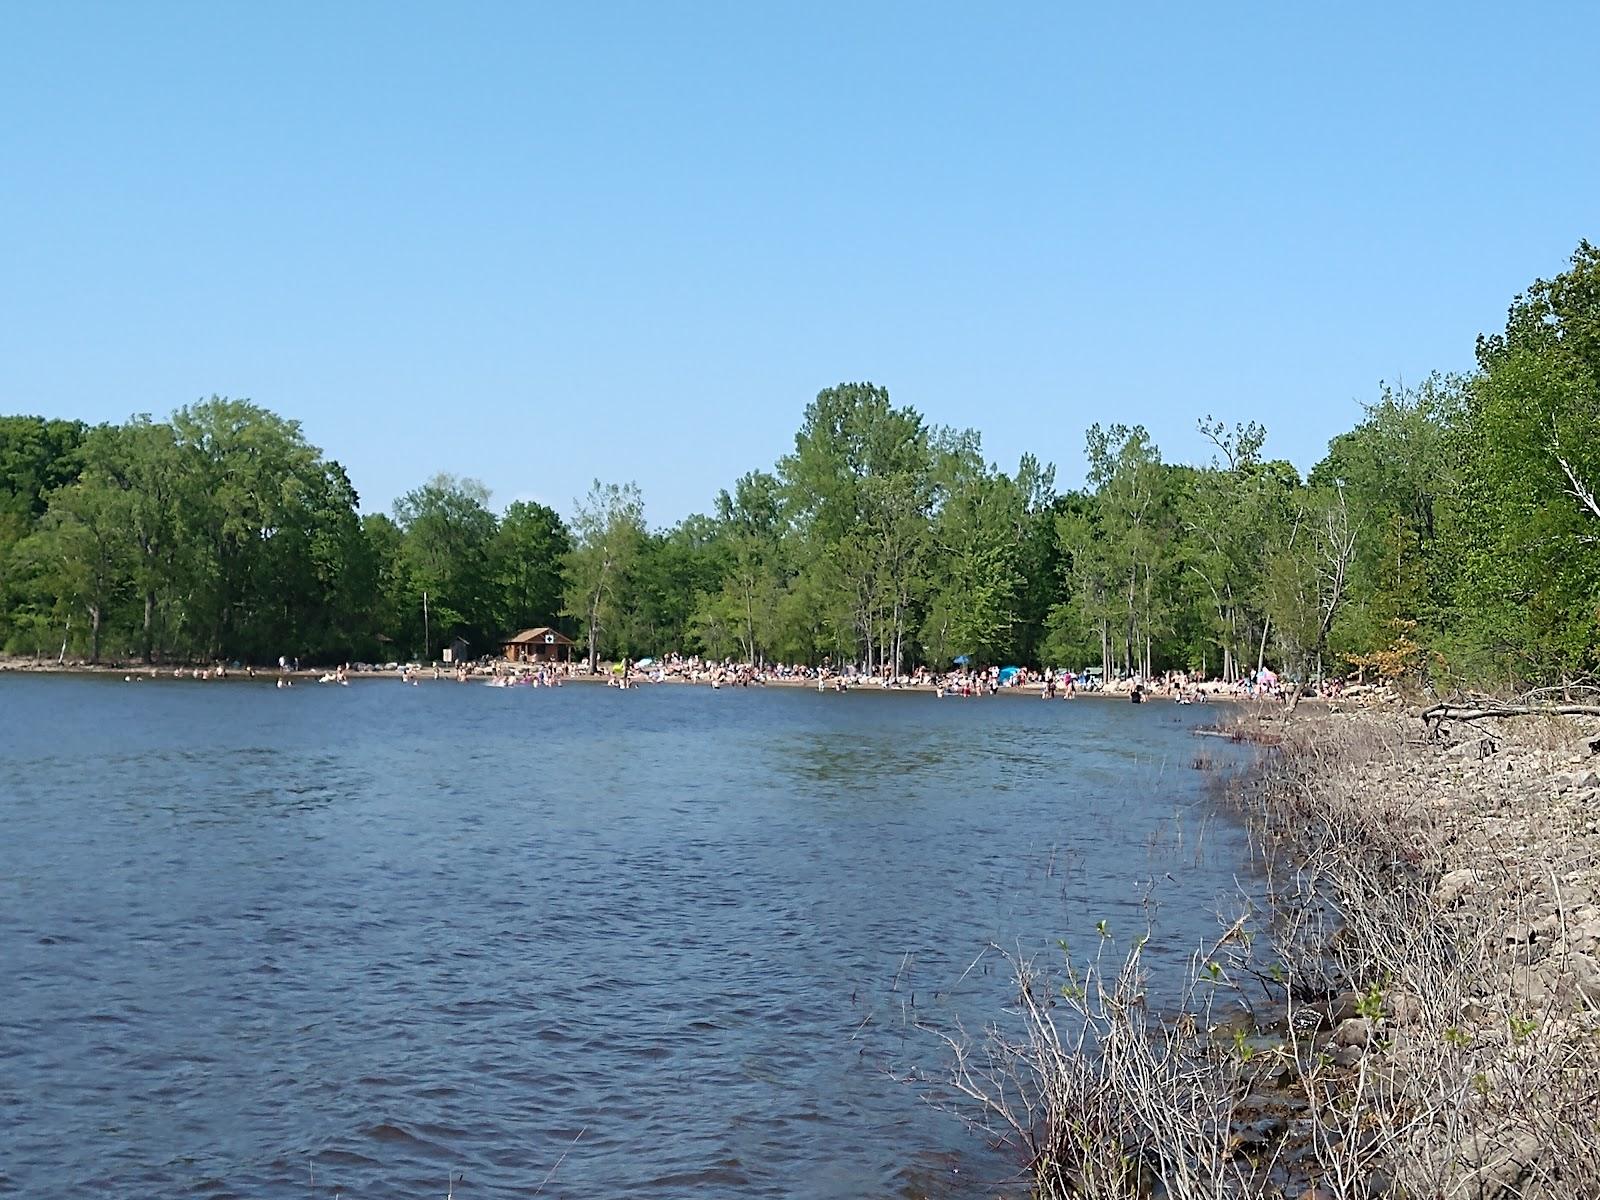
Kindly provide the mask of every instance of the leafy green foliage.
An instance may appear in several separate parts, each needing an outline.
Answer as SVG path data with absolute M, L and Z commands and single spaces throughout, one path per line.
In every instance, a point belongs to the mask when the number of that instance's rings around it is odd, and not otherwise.
M 1479 340 L 1479 371 L 1466 388 L 1459 416 L 1448 433 L 1459 482 L 1446 515 L 1447 554 L 1458 566 L 1451 581 L 1453 598 L 1479 672 L 1522 678 L 1593 673 L 1600 665 L 1600 392 L 1600 250 L 1585 241 L 1574 255 L 1570 270 L 1551 281 L 1539 281 L 1512 305 L 1504 333 Z
M 491 556 L 494 590 L 498 603 L 497 622 L 500 630 L 507 631 L 557 623 L 562 606 L 563 562 L 571 550 L 570 534 L 558 513 L 546 505 L 518 500 L 507 507 L 494 538 Z
M 458 636 L 480 651 L 488 648 L 498 624 L 495 584 L 497 520 L 488 507 L 489 491 L 480 481 L 441 474 L 395 501 L 395 518 L 404 536 L 406 577 L 417 598 L 411 607 L 425 612 L 423 655 L 433 659 L 436 648 Z
M 565 614 L 579 620 L 586 635 L 589 670 L 597 670 L 602 650 L 610 646 L 629 650 L 626 617 L 637 610 L 635 569 L 647 547 L 642 498 L 636 485 L 604 484 L 596 479 L 587 498 L 579 503 L 573 527 L 573 546 L 566 559 Z
M 1178 668 L 1230 680 L 1270 661 L 1296 678 L 1352 669 L 1499 683 L 1592 676 L 1600 663 L 1600 250 L 1583 242 L 1565 271 L 1514 299 L 1503 330 L 1479 340 L 1475 373 L 1383 390 L 1308 476 L 1266 456 L 1265 428 L 1204 417 L 1198 427 L 1215 451 L 1205 465 L 1169 465 L 1143 426 L 1097 423 L 1086 432 L 1087 486 L 1058 495 L 1053 468 L 1030 453 L 1010 475 L 985 459 L 977 431 L 937 428 L 869 382 L 825 388 L 806 408 L 790 454 L 717 493 L 710 512 L 652 532 L 636 485 L 595 483 L 568 526 L 552 507 L 519 500 L 497 515 L 482 483 L 440 474 L 398 499 L 392 515 L 364 514 L 344 469 L 307 443 L 298 424 L 244 401 L 211 398 L 158 421 L 142 415 L 110 427 L 22 416 L 0 418 L 0 638 L 9 652 L 146 658 L 431 657 L 457 637 L 484 654 L 521 627 L 561 623 L 590 659 L 676 652 L 755 661 L 847 662 L 883 674 L 952 663 L 1085 666 L 1146 675 Z

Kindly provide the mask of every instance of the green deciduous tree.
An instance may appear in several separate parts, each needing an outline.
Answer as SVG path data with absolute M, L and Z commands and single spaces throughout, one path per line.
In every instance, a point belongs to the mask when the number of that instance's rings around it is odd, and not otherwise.
M 1434 375 L 1415 388 L 1384 388 L 1356 428 L 1331 440 L 1328 454 L 1307 480 L 1314 487 L 1336 486 L 1344 492 L 1351 511 L 1360 515 L 1362 533 L 1351 569 L 1351 598 L 1333 634 L 1336 648 L 1349 651 L 1381 645 L 1393 638 L 1395 630 L 1424 622 L 1435 626 L 1445 619 L 1441 609 L 1448 603 L 1441 582 L 1443 564 L 1436 552 L 1440 507 L 1455 485 L 1446 443 L 1449 429 L 1461 409 L 1461 382 Z
M 1190 480 L 1181 522 L 1186 536 L 1182 561 L 1191 578 L 1198 582 L 1207 601 L 1217 672 L 1224 681 L 1236 680 L 1243 664 L 1253 659 L 1259 633 L 1263 564 L 1261 550 L 1270 527 L 1272 476 L 1262 470 L 1261 453 L 1267 431 L 1254 421 L 1231 427 L 1208 416 L 1199 423 L 1200 431 L 1218 450 L 1208 469 L 1196 471 Z
M 245 401 L 210 398 L 159 421 L 143 416 L 100 428 L 33 417 L 0 417 L 0 634 L 8 648 L 189 657 L 432 653 L 455 634 L 486 650 L 504 632 L 565 617 L 586 642 L 591 667 L 605 654 L 684 653 L 856 664 L 884 674 L 964 656 L 981 663 L 1084 665 L 1149 675 L 1165 668 L 1200 668 L 1229 680 L 1271 659 L 1298 675 L 1402 659 L 1467 681 L 1516 684 L 1600 673 L 1600 251 L 1585 241 L 1565 269 L 1514 299 L 1503 329 L 1480 340 L 1472 374 L 1383 390 L 1303 481 L 1293 465 L 1265 457 L 1265 431 L 1256 423 L 1199 422 L 1214 451 L 1205 465 L 1168 464 L 1143 426 L 1097 424 L 1088 430 L 1086 486 L 1057 496 L 1052 469 L 1028 454 L 1010 476 L 985 460 L 977 432 L 936 428 L 874 384 L 846 383 L 818 392 L 775 470 L 748 472 L 717 496 L 711 512 L 650 532 L 637 487 L 596 484 L 568 529 L 550 507 L 518 502 L 497 518 L 480 483 L 441 475 L 401 497 L 391 518 L 365 514 L 344 469 L 307 442 L 298 424 Z
M 104 628 L 115 603 L 130 581 L 130 546 L 126 537 L 125 512 L 117 492 L 95 471 L 57 489 L 51 494 L 48 509 L 38 531 L 22 544 L 38 563 L 40 576 L 49 581 L 56 596 L 69 607 L 81 611 L 89 633 L 89 660 L 100 662 Z
M 636 484 L 605 484 L 596 478 L 586 498 L 577 502 L 573 526 L 573 546 L 566 559 L 565 614 L 578 620 L 587 643 L 587 659 L 590 673 L 597 671 L 604 638 L 615 631 L 630 610 L 628 587 L 646 541 L 642 498 Z
M 1017 480 L 986 467 L 976 435 L 944 440 L 938 458 L 939 505 L 930 530 L 929 604 L 921 638 L 933 661 L 944 662 L 961 655 L 981 664 L 991 663 L 1013 644 L 1019 594 L 1023 582 L 1018 566 L 1029 530 L 1029 504 L 1039 502 L 1040 479 L 1029 477 L 1026 492 Z M 1036 472 L 1036 464 L 1024 461 L 1023 473 Z
M 1267 607 L 1292 672 L 1302 682 L 1322 675 L 1330 629 L 1349 597 L 1350 573 L 1358 542 L 1358 528 L 1343 491 L 1337 488 L 1306 488 L 1298 494 L 1293 520 L 1271 543 L 1267 571 Z
M 927 549 L 935 491 L 929 431 L 914 409 L 891 407 L 887 390 L 864 382 L 826 389 L 807 408 L 793 451 L 778 464 L 788 508 L 796 527 L 797 567 L 803 593 L 817 606 L 828 647 L 841 657 L 861 662 L 870 671 L 904 666 L 910 631 L 925 582 L 923 557 Z
M 1114 425 L 1106 429 L 1095 423 L 1087 433 L 1089 481 L 1096 488 L 1098 529 L 1085 548 L 1105 589 L 1099 600 L 1109 648 L 1121 647 L 1123 669 L 1148 676 L 1154 669 L 1154 643 L 1171 625 L 1171 614 L 1164 601 L 1174 563 L 1172 514 L 1169 505 L 1169 478 L 1154 444 L 1143 426 Z
M 505 631 L 556 623 L 562 608 L 565 559 L 572 549 L 569 531 L 556 511 L 540 503 L 517 501 L 509 506 L 500 521 L 493 552 L 495 581 L 500 601 L 498 616 L 501 628 Z
M 756 470 L 737 479 L 733 491 L 719 492 L 714 510 L 727 555 L 725 575 L 718 590 L 703 592 L 694 620 L 708 654 L 723 656 L 736 647 L 750 663 L 764 662 L 771 654 L 780 636 L 781 607 L 787 584 L 787 557 L 783 540 L 788 532 L 781 484 L 773 474 Z
M 490 493 L 481 482 L 441 473 L 395 500 L 395 521 L 404 536 L 405 577 L 416 595 L 411 606 L 423 620 L 423 655 L 431 661 L 436 650 L 457 635 L 482 650 L 497 632 L 497 601 L 494 583 L 494 552 L 499 523 L 487 506 Z
M 1479 340 L 1479 372 L 1466 389 L 1461 413 L 1449 436 L 1457 467 L 1456 488 L 1445 520 L 1448 556 L 1460 565 L 1454 580 L 1456 605 L 1482 672 L 1491 669 L 1513 678 L 1568 676 L 1600 669 L 1600 387 L 1600 249 L 1584 241 L 1564 274 L 1537 282 L 1512 305 L 1504 332 Z
M 18 546 L 37 531 L 52 492 L 76 478 L 81 466 L 81 447 L 88 430 L 82 422 L 53 420 L 31 416 L 0 417 L 0 643 L 17 648 L 38 648 L 42 631 L 49 626 L 55 606 L 49 583 L 39 578 L 35 546 L 18 553 Z

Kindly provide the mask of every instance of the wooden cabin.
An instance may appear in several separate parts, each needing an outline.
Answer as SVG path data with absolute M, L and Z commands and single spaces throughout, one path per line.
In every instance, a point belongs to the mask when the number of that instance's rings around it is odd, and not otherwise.
M 551 627 L 539 627 L 525 630 L 501 644 L 505 658 L 513 662 L 564 662 L 570 659 L 573 641 Z

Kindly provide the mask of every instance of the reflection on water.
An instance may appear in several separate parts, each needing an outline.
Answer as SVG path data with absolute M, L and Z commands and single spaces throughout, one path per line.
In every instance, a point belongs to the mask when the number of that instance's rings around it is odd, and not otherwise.
M 1189 768 L 1195 710 L 1089 701 L 959 700 L 897 694 L 571 688 L 547 691 L 365 681 L 349 688 L 0 678 L 1 819 L 0 928 L 9 988 L 0 1016 L 0 1188 L 38 1194 L 409 1197 L 438 1196 L 455 1173 L 460 1197 L 545 1195 L 987 1196 L 1010 1190 L 1017 1162 L 985 1146 L 895 1078 L 940 1065 L 938 1041 L 916 1024 L 979 1026 L 1001 1015 L 1009 988 L 987 945 L 1034 948 L 1158 919 L 1149 959 L 1171 972 L 1209 931 L 1243 856 L 1237 832 L 1212 826 L 1197 857 L 1203 778 Z

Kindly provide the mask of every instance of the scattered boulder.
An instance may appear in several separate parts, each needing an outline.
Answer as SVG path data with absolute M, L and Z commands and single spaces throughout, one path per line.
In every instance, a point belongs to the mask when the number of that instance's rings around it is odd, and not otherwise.
M 1335 1026 L 1359 1015 L 1360 1007 L 1363 997 L 1361 993 L 1351 990 L 1339 994 L 1330 1002 L 1329 1011 L 1330 1020 Z
M 1499 743 L 1491 737 L 1483 737 L 1476 740 L 1463 741 L 1447 747 L 1444 752 L 1447 757 L 1471 761 L 1482 761 L 1499 752 Z
M 1380 1197 L 1388 1195 L 1394 1190 L 1394 1184 L 1389 1174 L 1383 1171 L 1373 1171 L 1366 1180 L 1366 1192 L 1369 1197 Z
M 1369 1045 L 1373 1039 L 1374 1030 L 1372 1021 L 1363 1017 L 1353 1017 L 1340 1022 L 1334 1034 L 1334 1042 L 1336 1046 L 1361 1048 Z
M 1479 885 L 1478 873 L 1468 867 L 1448 872 L 1441 877 L 1435 889 L 1435 901 L 1443 907 L 1452 907 L 1459 903 L 1464 897 L 1476 891 Z
M 1296 1023 L 1301 1030 L 1306 1031 L 1322 1026 L 1336 1027 L 1342 1022 L 1358 1016 L 1362 994 L 1354 991 L 1347 991 L 1327 998 L 1305 1003 L 1298 1007 Z
M 1566 967 L 1566 975 L 1574 992 L 1584 1000 L 1591 1004 L 1600 1005 L 1600 961 L 1590 954 L 1582 952 L 1574 952 L 1568 956 Z
M 1592 906 L 1585 907 L 1570 915 L 1568 919 L 1567 941 L 1574 949 L 1592 953 L 1600 950 L 1600 913 L 1591 913 Z
M 1535 965 L 1518 967 L 1511 972 L 1505 991 L 1523 1012 L 1533 1014 L 1544 1012 L 1553 1004 L 1565 1007 L 1574 1003 L 1576 992 L 1574 970 L 1570 962 L 1564 965 L 1554 957 L 1548 957 Z
M 1383 1015 L 1396 1025 L 1404 1026 L 1417 1024 L 1422 1018 L 1422 1007 L 1418 998 L 1407 992 L 1397 991 L 1383 998 Z
M 1459 1194 L 1472 1200 L 1498 1200 L 1519 1195 L 1518 1185 L 1530 1174 L 1542 1155 L 1542 1140 L 1530 1130 L 1509 1129 L 1496 1136 L 1470 1135 L 1458 1149 L 1458 1160 L 1465 1170 L 1464 1188 Z
M 1568 747 L 1568 753 L 1580 757 L 1600 755 L 1600 735 L 1590 734 L 1580 738 Z
M 1589 790 L 1600 787 L 1600 774 L 1592 769 L 1561 772 L 1554 776 L 1554 781 L 1559 791 Z
M 1334 1064 L 1343 1069 L 1352 1069 L 1359 1065 L 1364 1055 L 1364 1049 L 1359 1046 L 1338 1046 L 1331 1055 Z

